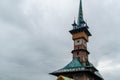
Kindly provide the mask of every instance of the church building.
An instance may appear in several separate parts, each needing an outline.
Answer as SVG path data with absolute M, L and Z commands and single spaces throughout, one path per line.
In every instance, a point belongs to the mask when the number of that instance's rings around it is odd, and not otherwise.
M 58 70 L 51 73 L 49 74 L 56 76 L 57 76 L 57 80 L 104 80 L 100 73 L 99 72 L 89 60 L 88 58 L 90 53 L 87 49 L 87 42 L 89 42 L 89 38 L 91 35 L 91 34 L 88 29 L 89 29 L 89 28 L 86 22 L 84 21 L 82 7 L 82 0 L 80 0 L 80 4 L 79 9 L 78 19 L 77 24 L 75 20 L 73 24 L 72 23 L 73 29 L 69 31 L 72 36 L 72 40 L 74 41 L 74 48 L 71 52 L 73 56 L 71 57 L 73 58 L 71 62 L 64 67 Z

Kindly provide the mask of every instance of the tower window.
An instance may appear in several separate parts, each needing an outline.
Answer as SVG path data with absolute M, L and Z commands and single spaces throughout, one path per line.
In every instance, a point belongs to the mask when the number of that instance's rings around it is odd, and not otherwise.
M 77 55 L 79 55 L 79 52 L 77 52 Z

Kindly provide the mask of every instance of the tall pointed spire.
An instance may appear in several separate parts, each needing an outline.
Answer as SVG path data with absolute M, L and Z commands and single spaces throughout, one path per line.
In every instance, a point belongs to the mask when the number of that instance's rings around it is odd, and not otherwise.
M 82 0 L 80 0 L 79 12 L 78 17 L 78 26 L 80 26 L 81 22 L 85 21 L 83 20 L 83 16 L 82 5 Z

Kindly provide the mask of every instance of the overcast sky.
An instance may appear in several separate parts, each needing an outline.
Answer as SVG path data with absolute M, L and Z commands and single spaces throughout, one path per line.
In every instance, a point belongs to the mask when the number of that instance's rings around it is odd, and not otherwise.
M 74 18 L 75 17 L 77 21 L 77 17 L 78 13 L 79 0 L 0 0 L 0 80 L 54 80 L 57 78 L 48 74 L 48 73 L 52 72 L 58 69 L 62 68 L 69 63 L 72 59 L 71 51 L 73 48 L 73 41 L 72 41 L 70 33 L 68 31 L 72 29 L 71 23 L 72 25 Z M 87 22 L 90 29 L 89 29 L 93 36 L 91 37 L 90 38 L 88 46 L 88 50 L 90 51 L 89 59 L 97 68 L 103 76 L 105 80 L 119 80 L 120 78 L 120 0 L 83 0 L 83 6 L 84 18 Z

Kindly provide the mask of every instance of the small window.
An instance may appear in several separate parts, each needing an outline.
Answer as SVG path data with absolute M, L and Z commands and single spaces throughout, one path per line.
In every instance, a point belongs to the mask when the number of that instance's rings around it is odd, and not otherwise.
M 76 42 L 79 43 L 79 40 Z
M 77 52 L 77 55 L 79 55 L 79 52 Z

